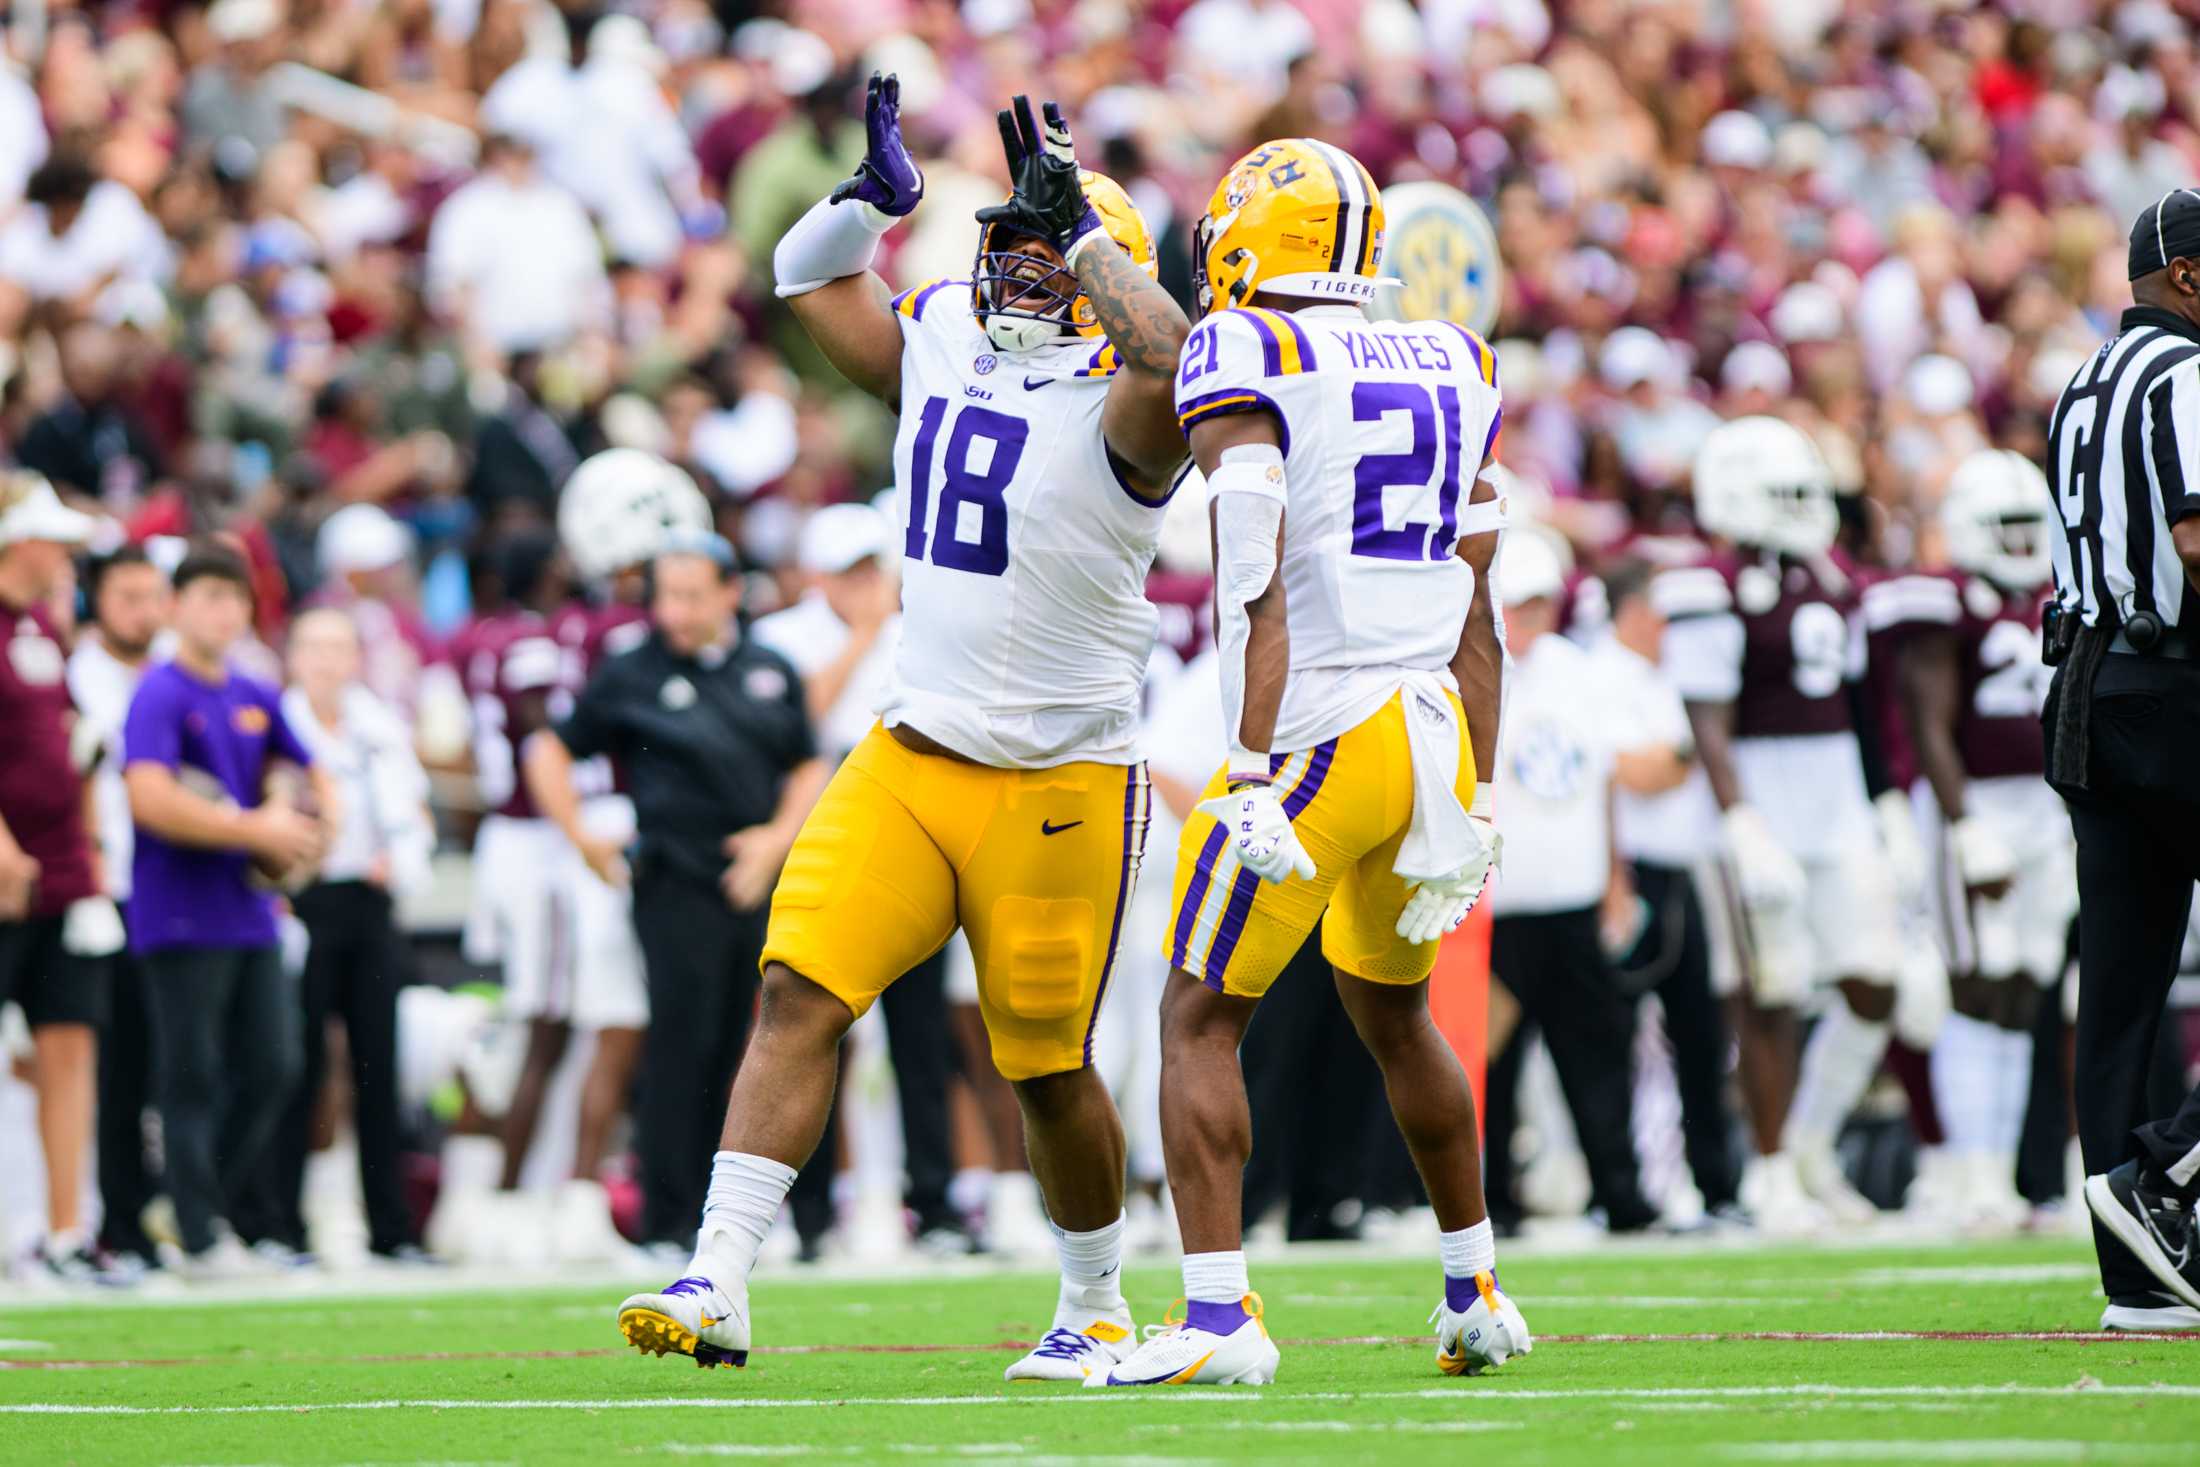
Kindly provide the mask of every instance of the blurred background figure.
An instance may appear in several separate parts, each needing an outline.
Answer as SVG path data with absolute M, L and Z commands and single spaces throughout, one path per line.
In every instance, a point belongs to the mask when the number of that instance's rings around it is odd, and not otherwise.
M 361 683 L 360 637 L 345 612 L 326 607 L 304 613 L 290 627 L 290 683 L 282 698 L 283 715 L 335 791 L 340 822 L 311 882 L 291 899 L 308 941 L 300 987 L 303 1041 L 301 1074 L 265 1161 L 253 1201 L 265 1210 L 248 1229 L 299 1252 L 368 1250 L 385 1259 L 408 1261 L 420 1256 L 403 1193 L 396 1063 L 398 992 L 406 977 L 406 954 L 395 920 L 396 903 L 429 882 L 435 830 L 427 806 L 428 784 L 404 722 Z M 331 1082 L 344 1073 L 329 1063 L 332 1020 L 339 1022 L 349 1084 Z M 357 1239 L 353 1198 L 363 1199 L 367 1236 Z M 355 1165 L 356 1183 L 342 1174 Z

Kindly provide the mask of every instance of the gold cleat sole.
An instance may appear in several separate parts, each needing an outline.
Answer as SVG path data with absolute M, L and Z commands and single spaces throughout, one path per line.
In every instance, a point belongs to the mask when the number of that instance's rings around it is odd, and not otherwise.
M 641 1352 L 655 1356 L 678 1354 L 693 1358 L 700 1369 L 721 1366 L 745 1367 L 748 1352 L 729 1350 L 709 1344 L 672 1317 L 654 1309 L 635 1308 L 621 1312 L 618 1323 L 626 1342 Z

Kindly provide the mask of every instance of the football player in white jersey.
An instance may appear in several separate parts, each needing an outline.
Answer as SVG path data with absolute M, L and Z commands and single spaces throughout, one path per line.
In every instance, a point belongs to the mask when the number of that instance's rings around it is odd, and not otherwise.
M 1438 1363 L 1447 1374 L 1476 1373 L 1531 1348 L 1525 1320 L 1497 1286 L 1472 1095 L 1463 1068 L 1429 1018 L 1427 985 L 1441 935 L 1464 919 L 1498 860 L 1489 786 L 1476 773 L 1494 769 L 1503 646 L 1487 577 L 1504 511 L 1484 478 L 1501 418 L 1494 354 L 1476 335 L 1454 323 L 1369 320 L 1385 219 L 1367 171 L 1344 150 L 1308 138 L 1265 143 L 1234 165 L 1212 197 L 1194 244 L 1204 318 L 1186 343 L 1177 380 L 1177 409 L 1214 497 L 1217 639 L 1229 757 L 1180 837 L 1163 1022 L 1163 1126 L 1168 1172 L 1184 1243 L 1185 1318 L 1091 1385 L 1265 1383 L 1279 1364 L 1242 1253 L 1241 1176 L 1253 1138 L 1237 1050 L 1259 999 L 1317 923 L 1344 1007 L 1384 1074 L 1389 1099 L 1442 1227 L 1444 1296 L 1437 1309 Z
M 869 269 L 880 235 L 919 203 L 923 179 L 898 136 L 896 80 L 874 77 L 868 103 L 869 151 L 858 173 L 790 230 L 774 256 L 779 292 L 845 376 L 901 410 L 894 462 L 904 518 L 903 631 L 881 721 L 842 764 L 795 844 L 775 892 L 764 956 L 762 1016 L 735 1083 L 694 1258 L 681 1281 L 621 1305 L 621 1332 L 641 1350 L 741 1364 L 751 1343 L 746 1277 L 791 1181 L 816 1144 L 832 1101 L 839 1039 L 887 985 L 964 929 L 971 943 L 994 1061 L 1022 1102 L 1032 1169 L 1058 1234 L 1062 1290 L 1040 1347 L 1008 1368 L 1008 1378 L 1079 1381 L 1127 1354 L 1137 1334 L 1119 1288 L 1125 1146 L 1121 1122 L 1092 1063 L 1092 1036 L 1144 841 L 1150 792 L 1136 746 L 1141 688 L 1158 616 L 1142 589 L 1185 450 L 1172 407 L 1172 379 L 1189 321 L 1156 281 L 1152 240 L 1130 199 L 1104 176 L 1078 170 L 1067 127 L 1049 103 L 1043 132 L 1024 98 L 1000 116 L 1014 190 L 1006 204 L 983 210 L 974 278 L 893 292 Z

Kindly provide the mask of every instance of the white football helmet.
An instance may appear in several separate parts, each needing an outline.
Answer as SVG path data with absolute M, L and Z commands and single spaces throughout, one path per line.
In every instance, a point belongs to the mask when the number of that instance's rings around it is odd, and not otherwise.
M 559 495 L 558 514 L 559 536 L 581 577 L 600 580 L 653 558 L 669 532 L 676 529 L 712 530 L 713 518 L 708 500 L 686 472 L 659 456 L 634 448 L 611 448 L 591 456 L 576 468 Z
M 2049 515 L 2052 493 L 2042 471 L 2023 455 L 2009 450 L 1981 449 L 1965 458 L 1952 476 L 1940 510 L 1950 560 L 1959 567 L 2012 590 L 2029 590 L 2044 584 L 2052 574 Z
M 1728 421 L 1708 434 L 1693 460 L 1692 493 L 1699 527 L 1740 544 L 1805 558 L 1821 554 L 1831 546 L 1840 525 L 1831 476 L 1822 454 L 1807 436 L 1787 422 L 1768 416 L 1751 416 Z

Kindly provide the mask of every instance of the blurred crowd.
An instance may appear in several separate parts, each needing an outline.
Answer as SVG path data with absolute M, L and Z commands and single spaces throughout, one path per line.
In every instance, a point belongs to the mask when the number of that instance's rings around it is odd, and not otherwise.
M 1958 463 L 1989 444 L 2039 459 L 2055 394 L 2125 305 L 2124 232 L 2143 206 L 2200 176 L 2200 73 L 2190 4 L 2151 0 L 961 0 L 642 0 L 607 8 L 533 0 L 120 0 L 11 6 L 0 34 L 0 464 L 34 470 L 90 517 L 90 552 L 213 541 L 241 560 L 253 610 L 239 663 L 279 683 L 301 610 L 330 608 L 355 642 L 356 677 L 419 756 L 440 851 L 465 851 L 485 810 L 469 699 L 449 651 L 479 619 L 507 609 L 510 549 L 556 523 L 562 486 L 581 462 L 609 448 L 642 449 L 686 470 L 737 554 L 745 617 L 782 609 L 861 559 L 828 547 L 806 564 L 805 531 L 824 507 L 869 500 L 887 485 L 891 419 L 836 378 L 770 292 L 770 248 L 863 155 L 862 80 L 892 70 L 928 196 L 910 225 L 887 238 L 879 269 L 896 287 L 968 271 L 976 210 L 1006 192 L 992 110 L 1015 91 L 1061 100 L 1086 160 L 1126 186 L 1158 240 L 1163 283 L 1189 299 L 1191 229 L 1228 162 L 1263 137 L 1314 134 L 1350 148 L 1383 184 L 1433 178 L 1465 189 L 1493 220 L 1504 266 L 1494 329 L 1506 403 L 1502 458 L 1581 565 L 1689 526 L 1688 465 L 1720 419 L 1769 412 L 1806 429 L 1834 468 L 1852 544 L 1868 563 L 1938 564 L 1937 506 Z M 1155 572 L 1173 657 L 1192 661 L 1205 635 L 1203 534 L 1196 513 Z M 61 590 L 61 635 L 97 622 L 89 596 Z M 1392 1206 L 1412 1189 L 1392 1176 L 1363 1189 Z M 1306 1215 L 1315 1233 L 1341 1215 L 1328 1199 Z M 848 622 L 877 634 L 877 593 Z M 984 1131 L 982 1095 L 957 1130 Z

